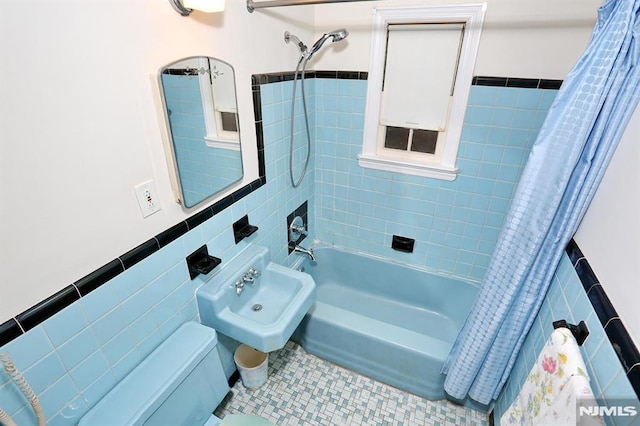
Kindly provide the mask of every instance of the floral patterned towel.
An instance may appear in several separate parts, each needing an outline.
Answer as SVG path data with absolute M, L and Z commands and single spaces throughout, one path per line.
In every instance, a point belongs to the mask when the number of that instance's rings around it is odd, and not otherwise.
M 557 328 L 545 345 L 522 388 L 518 396 L 500 419 L 500 425 L 567 426 L 583 425 L 587 426 L 604 424 L 601 418 L 586 416 L 577 418 L 577 408 L 579 404 L 595 405 L 595 402 L 584 363 L 578 346 L 571 332 L 565 328 Z

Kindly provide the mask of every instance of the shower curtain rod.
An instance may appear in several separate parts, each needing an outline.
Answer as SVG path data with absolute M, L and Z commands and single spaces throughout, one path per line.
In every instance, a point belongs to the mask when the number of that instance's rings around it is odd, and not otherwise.
M 373 1 L 371 0 L 274 0 L 262 1 L 257 3 L 252 0 L 247 0 L 247 9 L 251 14 L 255 9 L 262 8 L 285 6 L 306 5 L 332 3 L 350 2 L 359 1 Z

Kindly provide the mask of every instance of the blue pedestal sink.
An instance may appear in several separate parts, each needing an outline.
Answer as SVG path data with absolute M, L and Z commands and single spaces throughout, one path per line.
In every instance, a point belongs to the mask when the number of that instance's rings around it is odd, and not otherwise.
M 316 295 L 316 287 L 312 277 L 307 274 L 271 262 L 269 252 L 265 247 L 250 245 L 215 274 L 212 279 L 197 290 L 196 295 L 199 312 L 202 323 L 238 341 L 264 352 L 270 352 L 283 347 L 314 302 Z

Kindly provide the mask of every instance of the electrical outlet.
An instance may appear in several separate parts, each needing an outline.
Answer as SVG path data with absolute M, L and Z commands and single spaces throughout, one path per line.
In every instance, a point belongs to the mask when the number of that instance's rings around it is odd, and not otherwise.
M 156 195 L 156 190 L 153 181 L 148 181 L 134 187 L 136 195 L 142 214 L 145 218 L 161 209 L 159 202 Z

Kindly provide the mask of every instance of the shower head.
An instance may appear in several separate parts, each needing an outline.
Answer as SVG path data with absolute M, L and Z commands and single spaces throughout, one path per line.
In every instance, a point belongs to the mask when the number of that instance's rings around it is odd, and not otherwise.
M 306 54 L 308 50 L 306 45 L 296 36 L 292 34 L 288 31 L 285 31 L 284 35 L 284 39 L 286 43 L 290 43 L 292 41 L 297 45 L 300 50 L 301 54 L 304 55 Z
M 319 51 L 325 42 L 330 38 L 332 39 L 332 42 L 336 42 L 344 40 L 349 34 L 347 30 L 343 28 L 344 29 L 339 29 L 325 34 L 313 45 L 309 54 L 306 60 L 311 60 L 312 56 L 318 51 Z

